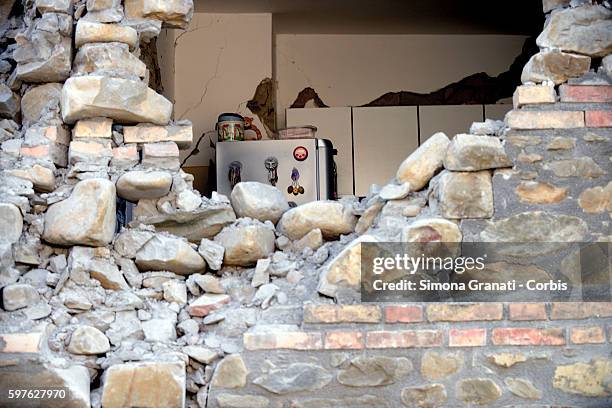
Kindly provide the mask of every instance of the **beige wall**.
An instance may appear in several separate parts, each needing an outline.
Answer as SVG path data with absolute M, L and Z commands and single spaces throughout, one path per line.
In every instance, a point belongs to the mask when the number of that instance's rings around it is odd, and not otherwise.
M 257 86 L 263 78 L 272 77 L 272 14 L 217 14 L 195 13 L 188 30 L 176 32 L 174 91 L 175 102 L 174 115 L 175 120 L 188 119 L 193 122 L 194 142 L 203 132 L 213 131 L 219 114 L 225 112 L 237 112 L 249 116 L 254 116 L 246 107 L 246 102 L 251 99 Z M 212 153 L 206 138 L 200 145 L 200 153 L 188 162 L 188 166 L 207 166 Z M 257 118 L 255 124 L 265 133 L 263 126 Z
M 520 52 L 525 36 L 483 35 L 309 35 L 278 34 L 275 38 L 276 45 L 275 58 L 275 75 L 278 82 L 277 101 L 277 113 L 280 127 L 285 124 L 285 109 L 289 107 L 301 90 L 309 86 L 313 87 L 328 106 L 358 106 L 369 102 L 387 92 L 404 90 L 419 92 L 430 92 L 475 73 L 484 71 L 493 76 L 505 71 Z

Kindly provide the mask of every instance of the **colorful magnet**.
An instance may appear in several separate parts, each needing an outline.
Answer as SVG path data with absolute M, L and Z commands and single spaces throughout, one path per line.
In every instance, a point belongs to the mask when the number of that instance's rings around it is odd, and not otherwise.
M 304 194 L 304 188 L 299 184 L 299 180 L 300 176 L 299 171 L 294 167 L 291 174 L 292 183 L 287 189 L 288 193 L 296 196 L 299 194 Z
M 302 161 L 306 160 L 308 156 L 308 150 L 303 146 L 299 146 L 294 149 L 293 154 L 294 159 L 301 162 Z

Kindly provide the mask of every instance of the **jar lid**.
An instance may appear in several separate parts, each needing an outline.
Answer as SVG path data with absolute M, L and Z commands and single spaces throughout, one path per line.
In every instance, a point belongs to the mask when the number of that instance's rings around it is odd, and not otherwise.
M 223 113 L 218 116 L 218 122 L 227 121 L 236 121 L 236 120 L 240 121 L 244 121 L 244 119 L 241 115 L 234 113 Z

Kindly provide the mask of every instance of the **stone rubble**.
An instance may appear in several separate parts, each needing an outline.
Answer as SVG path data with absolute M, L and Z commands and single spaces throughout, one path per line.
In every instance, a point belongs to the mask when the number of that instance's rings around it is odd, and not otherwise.
M 572 1 L 544 0 L 544 12 L 552 12 L 537 42 L 541 49 L 526 65 L 507 120 L 473 123 L 466 135 L 434 134 L 400 164 L 393 180 L 372 189 L 366 198 L 311 202 L 291 209 L 283 195 L 269 184 L 239 182 L 228 198 L 217 193 L 205 198 L 193 186 L 193 177 L 180 169 L 179 153 L 193 144 L 192 123 L 172 120 L 172 102 L 148 87 L 148 70 L 138 48 L 165 27 L 186 28 L 194 10 L 192 0 L 40 0 L 24 3 L 24 15 L 11 20 L 14 45 L 0 60 L 0 374 L 10 385 L 65 386 L 75 406 L 110 407 L 370 407 L 525 404 L 525 400 L 551 405 L 608 404 L 611 363 L 605 351 L 606 326 L 598 319 L 612 316 L 604 304 L 566 310 L 557 305 L 484 303 L 480 304 L 386 305 L 359 303 L 362 251 L 367 243 L 386 242 L 405 243 L 515 242 L 513 257 L 530 257 L 535 250 L 523 242 L 609 241 L 612 183 L 608 182 L 610 129 L 590 117 L 609 110 L 609 84 L 600 78 L 610 74 L 610 6 Z M 485 272 L 467 271 L 454 280 L 478 276 L 493 280 L 512 276 L 547 281 L 553 277 L 539 268 L 500 261 L 489 265 Z M 125 221 L 117 208 L 133 205 L 133 218 Z M 513 347 L 520 345 L 544 346 L 542 354 Z M 546 318 L 574 321 L 568 329 Z M 580 260 L 564 258 L 564 270 Z M 603 56 L 598 73 L 588 71 Z M 510 320 L 486 325 L 479 320 L 503 320 Z M 599 93 L 605 102 L 588 100 Z M 583 81 L 596 81 L 599 85 L 578 85 Z

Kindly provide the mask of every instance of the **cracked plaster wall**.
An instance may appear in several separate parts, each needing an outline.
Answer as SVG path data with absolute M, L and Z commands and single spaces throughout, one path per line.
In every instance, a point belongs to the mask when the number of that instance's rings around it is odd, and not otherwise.
M 175 120 L 188 119 L 193 122 L 194 141 L 204 132 L 213 131 L 219 114 L 223 112 L 237 112 L 249 116 L 255 116 L 247 109 L 246 104 L 263 78 L 272 77 L 272 14 L 221 14 L 195 13 L 187 31 L 176 30 L 174 34 L 175 50 L 174 98 L 176 102 L 174 113 Z M 187 166 L 207 166 L 213 153 L 208 147 L 208 142 L 200 144 L 200 153 L 188 160 Z M 265 128 L 256 117 L 254 122 L 263 133 Z

